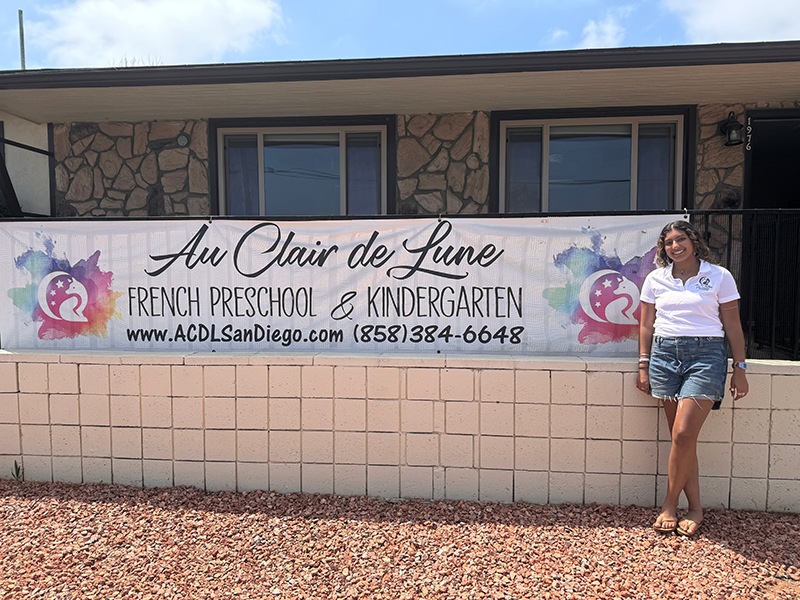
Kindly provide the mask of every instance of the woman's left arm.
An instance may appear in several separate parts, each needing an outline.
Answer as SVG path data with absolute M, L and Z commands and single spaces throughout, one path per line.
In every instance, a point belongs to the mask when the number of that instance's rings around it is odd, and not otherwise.
M 745 361 L 745 342 L 739 312 L 738 300 L 734 300 L 719 305 L 721 320 L 724 332 L 729 342 L 734 363 Z M 733 397 L 737 399 L 743 397 L 748 393 L 749 389 L 745 371 L 735 366 L 731 378 L 731 393 Z

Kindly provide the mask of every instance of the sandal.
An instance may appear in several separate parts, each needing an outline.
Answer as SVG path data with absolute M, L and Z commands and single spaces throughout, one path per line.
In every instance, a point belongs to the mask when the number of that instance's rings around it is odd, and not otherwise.
M 680 521 L 687 524 L 687 528 L 684 528 L 679 525 L 675 528 L 676 533 L 685 537 L 693 537 L 697 535 L 700 529 L 702 524 L 702 520 L 699 522 L 687 518 Z M 689 531 L 687 530 L 691 525 L 695 526 L 693 531 Z
M 662 519 L 660 523 L 653 523 L 653 529 L 657 532 L 663 534 L 670 534 L 675 532 L 677 528 L 678 520 L 677 518 L 667 517 Z M 664 527 L 665 524 L 675 524 L 675 527 Z

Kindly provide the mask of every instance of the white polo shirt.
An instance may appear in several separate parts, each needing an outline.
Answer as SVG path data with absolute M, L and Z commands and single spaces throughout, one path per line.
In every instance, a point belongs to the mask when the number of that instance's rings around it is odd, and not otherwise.
M 687 280 L 686 284 L 672 276 L 673 264 L 652 271 L 646 278 L 641 291 L 641 301 L 655 305 L 656 313 L 654 328 L 655 334 L 666 337 L 691 336 L 723 337 L 724 333 L 719 312 L 719 305 L 740 298 L 735 282 L 729 271 L 722 267 L 701 261 L 698 274 Z

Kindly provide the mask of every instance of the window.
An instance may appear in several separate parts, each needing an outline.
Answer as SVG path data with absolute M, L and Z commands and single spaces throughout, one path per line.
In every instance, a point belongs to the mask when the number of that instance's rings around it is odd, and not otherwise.
M 652 117 L 500 121 L 500 211 L 508 213 L 650 210 L 672 209 L 680 206 L 683 123 L 683 115 Z
M 217 128 L 220 213 L 238 216 L 263 215 L 272 216 L 384 215 L 387 211 L 386 141 L 387 127 L 383 125 L 354 125 L 337 127 L 253 127 Z

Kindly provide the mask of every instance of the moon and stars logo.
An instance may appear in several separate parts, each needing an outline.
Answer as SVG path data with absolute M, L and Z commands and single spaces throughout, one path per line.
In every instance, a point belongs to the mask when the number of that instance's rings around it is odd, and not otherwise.
M 22 287 L 9 289 L 8 294 L 14 305 L 34 322 L 40 323 L 36 336 L 43 340 L 55 340 L 80 336 L 91 336 L 106 337 L 108 333 L 108 323 L 111 317 L 122 318 L 116 310 L 116 301 L 123 293 L 112 290 L 113 273 L 101 270 L 98 266 L 100 251 L 95 252 L 88 258 L 71 265 L 67 259 L 55 257 L 55 243 L 47 238 L 44 242 L 45 251 L 29 249 L 15 259 L 16 268 L 29 272 L 31 283 Z
M 543 295 L 550 307 L 561 313 L 566 313 L 573 324 L 580 326 L 577 337 L 580 344 L 594 345 L 635 339 L 638 335 L 638 322 L 640 314 L 640 290 L 646 276 L 655 266 L 656 248 L 652 248 L 645 255 L 635 257 L 624 263 L 616 254 L 610 255 L 602 250 L 603 239 L 598 232 L 592 232 L 591 247 L 572 247 L 554 256 L 554 265 L 567 272 L 570 280 L 565 286 L 545 289 Z

